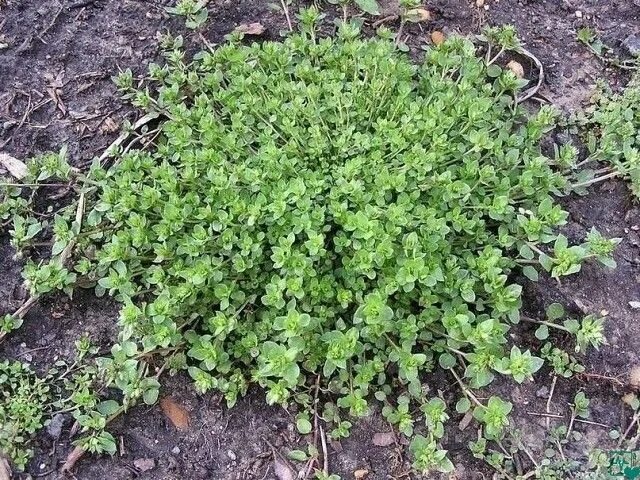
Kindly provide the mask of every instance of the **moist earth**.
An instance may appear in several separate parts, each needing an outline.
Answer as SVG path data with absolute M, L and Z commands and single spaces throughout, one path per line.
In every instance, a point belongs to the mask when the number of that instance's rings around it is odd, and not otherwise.
M 263 0 L 209 1 L 209 20 L 199 32 L 185 30 L 181 20 L 167 16 L 164 8 L 172 2 L 159 0 L 60 0 L 56 1 L 0 0 L 0 150 L 22 160 L 67 144 L 72 162 L 81 168 L 113 142 L 123 121 L 135 121 L 137 113 L 120 100 L 109 77 L 128 67 L 142 77 L 149 62 L 158 60 L 157 35 L 167 31 L 183 34 L 191 52 L 219 42 L 239 24 L 258 22 L 266 27 L 259 39 L 277 39 L 286 25 L 285 16 Z M 616 255 L 618 266 L 614 271 L 588 264 L 580 274 L 558 283 L 546 277 L 535 283 L 520 279 L 525 287 L 524 310 L 530 316 L 541 316 L 545 306 L 560 301 L 574 314 L 609 312 L 606 331 L 609 344 L 583 358 L 587 372 L 569 380 L 560 378 L 551 390 L 552 372 L 544 368 L 534 382 L 520 386 L 502 381 L 491 388 L 515 404 L 514 424 L 522 430 L 526 446 L 539 454 L 550 417 L 535 415 L 546 410 L 551 389 L 550 413 L 565 414 L 575 392 L 582 388 L 592 400 L 592 420 L 599 425 L 583 424 L 575 426 L 585 437 L 579 448 L 613 448 L 616 444 L 608 438 L 609 430 L 630 420 L 620 397 L 634 389 L 628 378 L 630 370 L 640 363 L 640 313 L 628 303 L 640 300 L 640 210 L 622 181 L 609 181 L 585 196 L 562 199 L 571 216 L 564 234 L 579 242 L 593 225 L 609 236 L 623 238 Z M 158 406 L 138 406 L 111 424 L 120 449 L 113 457 L 84 456 L 77 464 L 72 475 L 78 479 L 276 479 L 272 452 L 304 447 L 308 441 L 295 432 L 295 412 L 266 406 L 263 392 L 255 388 L 232 409 L 227 409 L 218 394 L 197 395 L 185 374 L 164 378 L 162 396 L 170 396 L 190 413 L 190 428 L 178 432 Z M 544 65 L 545 81 L 536 101 L 553 103 L 570 112 L 584 107 L 598 80 L 606 80 L 619 89 L 627 79 L 621 72 L 607 68 L 575 39 L 578 27 L 589 26 L 621 56 L 628 55 L 628 38 L 640 35 L 640 2 L 636 0 L 473 0 L 432 0 L 425 3 L 432 20 L 406 28 L 407 42 L 416 57 L 433 30 L 474 36 L 484 25 L 514 24 L 526 46 Z M 71 358 L 74 341 L 86 332 L 105 350 L 115 336 L 118 307 L 108 299 L 98 299 L 88 292 L 79 292 L 71 299 L 57 295 L 40 303 L 27 315 L 24 325 L 0 346 L 0 358 L 20 359 L 42 371 L 58 359 Z M 406 441 L 398 435 L 389 447 L 377 447 L 371 442 L 375 434 L 392 430 L 379 411 L 356 423 L 350 438 L 329 444 L 329 470 L 349 480 L 356 470 L 367 470 L 366 480 L 415 478 L 406 455 Z M 57 470 L 72 449 L 70 438 L 72 418 L 61 417 L 61 427 L 40 433 L 34 446 L 36 453 L 26 472 L 15 478 L 63 478 Z M 450 479 L 489 478 L 493 474 L 470 454 L 465 444 L 477 434 L 472 424 L 463 429 L 462 415 L 453 415 L 444 443 L 457 467 Z M 0 314 L 14 311 L 25 298 L 20 275 L 21 263 L 13 257 L 6 235 L 0 237 Z M 439 391 L 448 403 L 455 403 L 460 394 L 453 378 L 440 374 L 424 380 L 434 393 Z M 535 350 L 540 347 L 531 325 L 520 324 L 511 332 L 515 341 Z M 536 77 L 535 66 L 522 59 L 527 77 Z M 398 5 L 385 0 L 383 18 L 394 12 Z M 397 20 L 387 19 L 388 26 L 397 28 Z M 290 6 L 292 15 L 303 2 Z M 321 4 L 333 16 L 332 5 Z

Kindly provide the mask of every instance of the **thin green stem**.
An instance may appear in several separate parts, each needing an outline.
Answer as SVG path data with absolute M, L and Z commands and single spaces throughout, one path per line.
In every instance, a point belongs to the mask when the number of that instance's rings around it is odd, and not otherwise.
M 524 316 L 520 316 L 521 320 L 531 323 L 534 323 L 544 325 L 571 333 L 567 328 L 562 325 L 561 325 L 551 322 L 540 320 L 539 320 Z
M 486 408 L 478 399 L 468 388 L 462 381 L 453 368 L 450 370 L 465 395 L 474 403 L 479 407 Z
M 592 179 L 587 181 L 577 183 L 572 185 L 572 189 L 582 188 L 610 179 L 620 175 L 620 172 L 616 171 L 612 172 Z

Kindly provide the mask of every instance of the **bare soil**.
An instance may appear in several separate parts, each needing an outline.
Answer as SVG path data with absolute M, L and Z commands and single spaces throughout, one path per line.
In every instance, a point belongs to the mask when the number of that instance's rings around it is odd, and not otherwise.
M 286 26 L 284 15 L 269 8 L 267 0 L 210 0 L 210 17 L 200 34 L 184 30 L 180 20 L 168 17 L 164 11 L 170 0 L 0 0 L 0 42 L 9 45 L 0 51 L 0 150 L 22 159 L 67 145 L 74 165 L 83 166 L 111 143 L 123 121 L 136 119 L 136 112 L 119 101 L 109 76 L 126 67 L 142 76 L 148 63 L 158 58 L 156 35 L 165 30 L 182 33 L 193 50 L 204 42 L 218 43 L 240 23 L 260 22 L 267 28 L 262 38 L 276 39 Z M 187 431 L 177 431 L 158 407 L 138 407 L 114 422 L 112 430 L 122 448 L 115 457 L 84 457 L 73 471 L 76 479 L 275 479 L 269 443 L 283 452 L 307 442 L 295 432 L 294 413 L 266 406 L 263 393 L 256 389 L 229 411 L 217 395 L 197 395 L 184 375 L 165 378 L 162 395 L 172 397 L 189 411 L 192 420 Z M 627 424 L 629 411 L 624 411 L 620 396 L 632 390 L 627 377 L 631 368 L 640 363 L 640 311 L 631 309 L 629 302 L 640 300 L 640 209 L 622 182 L 612 180 L 585 197 L 563 200 L 572 215 L 565 234 L 579 241 L 593 225 L 608 235 L 623 238 L 616 256 L 618 268 L 610 271 L 593 265 L 559 284 L 546 278 L 535 284 L 525 281 L 525 311 L 535 317 L 547 304 L 559 300 L 575 313 L 608 311 L 607 335 L 610 344 L 585 358 L 586 374 L 570 380 L 558 379 L 550 411 L 564 415 L 573 396 L 581 387 L 592 399 L 593 421 L 613 427 Z M 528 49 L 543 62 L 547 76 L 539 97 L 574 112 L 586 103 L 597 79 L 605 79 L 618 87 L 626 81 L 624 75 L 606 68 L 574 39 L 578 27 L 591 25 L 606 43 L 618 49 L 626 35 L 640 33 L 640 1 L 631 0 L 485 0 L 485 9 L 468 0 L 428 0 L 425 5 L 431 11 L 433 20 L 407 28 L 407 43 L 415 49 L 428 41 L 431 30 L 476 35 L 484 25 L 514 24 Z M 31 310 L 22 328 L 0 345 L 0 358 L 21 359 L 43 370 L 56 359 L 70 357 L 74 341 L 87 331 L 98 344 L 107 347 L 114 335 L 118 309 L 111 301 L 80 292 L 71 300 L 62 296 L 52 297 Z M 357 423 L 350 439 L 329 445 L 331 471 L 349 480 L 357 469 L 369 470 L 367 480 L 411 478 L 403 439 L 386 448 L 372 445 L 373 434 L 391 430 L 378 411 L 371 416 Z M 526 443 L 533 452 L 541 450 L 547 419 L 530 413 L 545 412 L 552 374 L 544 369 L 533 384 L 521 386 L 504 382 L 493 387 L 516 404 L 515 424 L 524 432 Z M 15 478 L 63 478 L 56 471 L 70 451 L 71 418 L 66 418 L 61 436 L 54 438 L 43 432 L 36 441 L 36 456 L 25 473 Z M 445 442 L 458 466 L 451 479 L 489 478 L 492 474 L 469 454 L 465 443 L 475 435 L 473 424 L 461 432 L 456 425 L 462 419 L 454 415 Z M 20 276 L 20 262 L 14 259 L 6 236 L 0 236 L 0 313 L 12 312 L 25 298 Z M 606 427 L 582 424 L 575 427 L 585 435 L 582 447 L 614 448 Z M 452 378 L 440 376 L 425 381 L 453 403 L 460 395 Z M 531 325 L 522 325 L 512 331 L 518 342 L 539 349 Z M 153 459 L 153 468 L 141 473 L 133 464 L 138 459 Z M 393 13 L 393 2 L 386 0 L 385 9 Z M 528 76 L 532 66 L 524 64 Z

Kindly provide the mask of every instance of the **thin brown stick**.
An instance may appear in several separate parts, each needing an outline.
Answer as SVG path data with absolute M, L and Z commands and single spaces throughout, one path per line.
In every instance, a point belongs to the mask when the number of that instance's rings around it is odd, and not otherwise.
M 527 415 L 544 417 L 549 418 L 565 418 L 564 415 L 550 413 L 540 412 L 527 412 L 526 411 Z
M 565 439 L 569 439 L 569 437 L 573 429 L 574 422 L 576 421 L 576 414 L 575 410 L 572 409 L 572 412 L 570 421 L 565 438 Z
M 64 9 L 64 8 L 65 7 L 61 6 L 60 7 L 49 24 L 39 33 L 38 33 L 37 37 L 42 43 L 47 44 L 47 43 L 42 37 L 53 27 L 60 15 Z
M 329 466 L 328 453 L 326 437 L 325 433 L 321 425 L 319 427 L 320 431 L 320 435 L 323 452 L 323 470 L 324 474 L 328 476 L 329 472 Z
M 464 394 L 474 402 L 477 406 L 485 408 L 484 407 L 484 406 L 477 398 L 464 384 L 453 368 L 450 370 L 453 375 L 463 391 Z
M 546 413 L 549 414 L 550 412 L 550 408 L 557 381 L 557 376 L 554 376 L 552 382 L 550 390 L 549 396 L 546 403 Z M 545 421 L 546 425 L 546 428 L 549 429 L 550 427 L 550 421 L 548 416 Z
M 283 10 L 287 23 L 289 30 L 289 31 L 293 31 L 293 28 L 289 12 L 288 7 L 286 3 L 286 0 L 281 0 L 281 3 Z
M 635 413 L 630 424 L 625 431 L 618 443 L 618 447 L 621 447 L 624 441 L 631 431 L 632 429 L 637 423 L 640 418 L 640 410 L 639 410 L 635 412 Z
M 396 14 L 391 14 L 376 21 L 371 24 L 372 28 L 376 28 L 382 24 L 389 21 L 394 21 L 398 19 L 400 15 Z
M 529 89 L 521 96 L 516 98 L 516 103 L 519 104 L 525 101 L 535 95 L 541 87 L 544 81 L 545 72 L 544 71 L 544 67 L 541 61 L 534 55 L 529 51 L 523 48 L 519 48 L 518 52 L 526 56 L 532 60 L 538 68 L 538 80 L 537 84 L 533 87 Z
M 603 427 L 604 428 L 613 428 L 609 425 L 597 422 L 586 420 L 577 418 L 576 417 L 575 422 L 586 424 Z
M 320 375 L 317 375 L 314 391 L 313 409 L 314 423 L 314 429 L 313 444 L 316 451 L 318 450 L 319 424 L 319 416 L 317 412 L 318 399 L 320 383 Z M 304 471 L 305 473 L 304 478 L 308 478 L 311 473 L 313 466 L 317 461 L 317 455 L 314 455 L 307 463 L 307 465 Z
M 61 473 L 67 473 L 71 471 L 74 467 L 78 460 L 84 455 L 85 451 L 81 446 L 76 446 L 67 457 L 65 461 L 60 470 Z
M 623 388 L 626 384 L 618 378 L 604 375 L 600 374 L 592 373 L 581 372 L 576 374 L 579 377 L 593 378 L 596 379 L 605 380 L 615 384 Z
M 289 461 L 286 457 L 279 453 L 277 449 L 266 437 L 262 437 L 263 441 L 271 448 L 274 459 L 277 458 L 292 472 L 295 472 L 296 470 Z

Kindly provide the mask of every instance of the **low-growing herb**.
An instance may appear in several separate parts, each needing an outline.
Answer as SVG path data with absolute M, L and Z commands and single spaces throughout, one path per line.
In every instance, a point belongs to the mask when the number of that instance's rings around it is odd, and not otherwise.
M 310 433 L 312 401 L 317 388 L 337 399 L 318 414 L 333 424 L 332 438 L 347 436 L 351 423 L 343 418 L 369 415 L 373 401 L 383 404 L 383 415 L 411 440 L 416 468 L 448 472 L 453 468 L 439 444 L 447 416 L 443 399 L 426 397 L 420 377 L 440 367 L 455 375 L 487 437 L 499 440 L 507 428 L 512 404 L 494 396 L 483 404 L 467 389 L 487 386 L 499 372 L 523 383 L 541 367 L 541 359 L 507 342 L 510 325 L 519 321 L 522 287 L 513 282 L 513 273 L 546 271 L 557 278 L 578 272 L 583 261 L 594 258 L 609 265 L 614 243 L 592 232 L 584 245 L 573 245 L 557 231 L 568 215 L 553 199 L 573 189 L 574 150 L 557 148 L 555 159 L 545 156 L 539 142 L 554 127 L 558 112 L 545 106 L 532 116 L 515 102 L 517 91 L 527 83 L 496 63 L 502 53 L 519 45 L 513 28 L 490 29 L 484 37 L 494 51 L 481 59 L 471 41 L 454 36 L 426 52 L 424 62 L 416 65 L 387 39 L 361 39 L 357 23 L 340 22 L 336 38 L 320 38 L 315 27 L 322 15 L 312 8 L 299 13 L 300 31 L 279 42 L 244 45 L 232 42 L 199 54 L 187 64 L 180 38 L 164 38 L 166 66 L 150 66 L 151 84 L 136 88 L 131 72 L 122 72 L 116 83 L 130 101 L 159 120 L 151 143 L 113 151 L 118 161 L 109 170 L 97 161 L 86 175 L 56 167 L 50 175 L 72 177 L 87 203 L 81 223 L 74 216 L 74 205 L 62 210 L 49 226 L 38 225 L 30 214 L 9 209 L 21 248 L 27 252 L 37 235 L 53 235 L 52 252 L 46 261 L 28 263 L 24 274 L 33 297 L 78 286 L 93 287 L 97 295 L 112 295 L 121 305 L 118 340 L 109 357 L 97 359 L 104 387 L 115 387 L 124 395 L 120 403 L 91 402 L 75 416 L 86 436 L 79 443 L 88 451 L 113 452 L 116 444 L 104 428 L 112 418 L 136 402 L 155 403 L 162 369 L 187 369 L 198 391 L 219 390 L 231 407 L 253 382 L 265 389 L 267 403 L 302 406 L 296 421 L 299 432 Z M 601 344 L 603 323 L 596 318 L 580 324 L 552 324 L 576 335 L 580 346 Z M 198 24 L 200 3 L 181 1 L 180 12 Z M 32 190 L 12 185 L 1 193 L 14 201 Z M 493 465 L 504 465 L 508 459 L 497 451 L 486 456 Z M 151 374 L 148 360 L 164 356 L 163 368 Z M 416 428 L 427 429 L 427 436 L 413 434 Z

